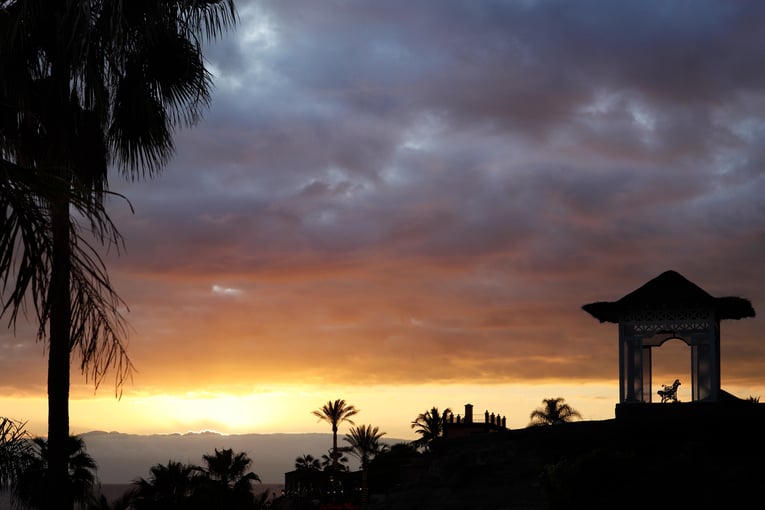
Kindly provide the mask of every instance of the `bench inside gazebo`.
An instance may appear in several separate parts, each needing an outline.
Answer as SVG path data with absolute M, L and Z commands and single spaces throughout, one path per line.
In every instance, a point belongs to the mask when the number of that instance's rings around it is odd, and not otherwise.
M 671 339 L 679 339 L 691 348 L 691 398 L 693 402 L 714 402 L 730 400 L 733 396 L 721 389 L 720 372 L 720 322 L 729 319 L 740 319 L 756 316 L 750 300 L 738 297 L 714 297 L 675 271 L 667 271 L 616 301 L 585 304 L 582 308 L 602 323 L 606 322 L 619 324 L 619 404 L 651 403 L 653 398 L 652 385 L 652 349 Z M 677 401 L 675 392 L 680 381 L 673 388 L 666 386 L 657 392 L 662 401 L 673 403 Z

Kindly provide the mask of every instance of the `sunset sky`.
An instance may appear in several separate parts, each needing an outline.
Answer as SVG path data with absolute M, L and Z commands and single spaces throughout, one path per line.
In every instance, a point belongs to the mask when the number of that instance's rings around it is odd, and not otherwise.
M 433 405 L 461 413 L 465 403 L 506 416 L 510 427 L 523 427 L 543 398 L 562 397 L 587 419 L 612 419 L 618 396 L 618 326 L 600 323 L 580 308 L 585 303 L 617 300 L 666 270 L 676 270 L 714 296 L 738 296 L 751 300 L 758 317 L 722 323 L 722 387 L 741 397 L 765 395 L 765 16 L 761 1 L 682 1 L 269 0 L 238 2 L 239 26 L 204 51 L 216 85 L 212 105 L 199 125 L 176 132 L 176 155 L 161 177 L 130 183 L 114 173 L 110 186 L 131 201 L 109 200 L 109 210 L 125 239 L 126 251 L 106 257 L 114 285 L 128 305 L 128 350 L 137 370 L 117 400 L 110 378 L 96 391 L 73 364 L 71 424 L 73 434 L 97 429 L 156 434 L 209 429 L 227 433 L 330 432 L 310 412 L 341 397 L 361 410 L 355 423 L 377 425 L 391 437 L 413 438 L 410 422 Z M 46 434 L 46 351 L 34 338 L 34 324 L 0 333 L 0 414 L 26 421 L 33 434 Z M 680 400 L 690 400 L 690 350 L 675 340 L 655 351 L 654 384 L 683 379 Z

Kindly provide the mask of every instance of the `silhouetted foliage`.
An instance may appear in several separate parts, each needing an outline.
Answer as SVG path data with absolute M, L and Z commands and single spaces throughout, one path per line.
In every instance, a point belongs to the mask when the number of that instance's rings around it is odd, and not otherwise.
M 252 488 L 252 482 L 261 482 L 257 474 L 247 470 L 253 461 L 243 452 L 234 454 L 233 449 L 216 450 L 213 455 L 203 455 L 205 466 L 202 470 L 202 476 L 198 477 L 192 499 L 196 507 L 211 510 L 217 509 L 224 510 L 243 510 L 255 508 L 255 498 Z
M 0 279 L 12 285 L 2 291 L 11 295 L 2 308 L 14 321 L 25 299 L 31 299 L 39 324 L 39 337 L 48 341 L 49 454 L 48 463 L 48 492 L 60 493 L 56 508 L 68 509 L 66 441 L 69 435 L 68 406 L 72 350 L 80 354 L 82 371 L 98 385 L 108 369 L 115 369 L 117 389 L 131 374 L 132 366 L 123 345 L 124 331 L 119 307 L 123 304 L 113 289 L 100 256 L 81 235 L 71 213 L 81 216 L 98 243 L 119 245 L 121 239 L 102 207 L 109 163 L 116 163 L 125 175 L 135 178 L 158 173 L 173 153 L 172 131 L 176 126 L 195 122 L 208 102 L 211 79 L 202 59 L 201 40 L 215 37 L 235 22 L 234 0 L 150 2 L 24 0 L 0 2 L 0 172 L 15 177 L 0 186 L 3 229 L 0 238 Z
M 338 458 L 336 464 L 333 460 L 332 450 L 330 449 L 327 454 L 322 454 L 320 462 L 322 470 L 332 469 L 340 471 L 349 471 L 349 458 L 339 449 L 338 453 L 340 454 Z
M 413 465 L 418 459 L 422 458 L 422 454 L 418 452 L 417 447 L 410 443 L 397 443 L 392 445 L 385 451 L 378 453 L 370 462 L 368 467 L 369 477 L 371 481 L 371 492 L 385 493 L 397 487 L 402 481 L 406 480 L 407 469 Z
M 378 441 L 386 432 L 379 432 L 379 427 L 368 425 L 361 425 L 357 427 L 352 427 L 344 439 L 350 446 L 349 452 L 361 460 L 362 478 L 362 503 L 366 503 L 368 496 L 368 470 L 369 462 L 378 454 L 387 450 L 387 445 L 382 444 Z
M 132 510 L 171 510 L 175 509 L 202 510 L 253 510 L 265 508 L 267 496 L 266 492 L 256 496 L 253 491 L 252 483 L 260 480 L 259 476 L 248 470 L 252 462 L 244 452 L 234 453 L 232 449 L 216 450 L 214 454 L 203 454 L 204 466 L 169 461 L 167 465 L 157 464 L 150 469 L 149 479 L 140 478 L 134 481 L 134 486 L 128 497 Z
M 420 414 L 410 425 L 420 437 L 412 443 L 416 446 L 427 448 L 431 443 L 443 435 L 445 425 L 452 412 L 450 408 L 446 408 L 443 412 L 439 412 L 438 407 L 434 406 L 429 410 Z
M 309 454 L 305 454 L 300 456 L 295 459 L 295 469 L 300 470 L 320 470 L 322 466 L 320 461 Z
M 21 508 L 41 509 L 54 505 L 59 501 L 60 495 L 50 493 L 47 489 L 47 479 L 50 475 L 48 458 L 49 454 L 48 442 L 43 438 L 38 437 L 31 440 L 34 448 L 33 460 L 26 466 L 14 488 L 13 495 L 14 503 Z M 77 436 L 70 436 L 67 445 L 69 483 L 68 487 L 71 498 L 80 508 L 85 509 L 88 503 L 92 500 L 98 482 L 96 474 L 97 467 L 93 458 L 87 453 L 84 440 Z
M 186 508 L 196 486 L 196 480 L 202 470 L 199 466 L 189 465 L 175 461 L 168 461 L 167 465 L 158 464 L 150 467 L 150 475 L 148 479 L 140 478 L 134 481 L 130 499 L 132 508 L 136 510 L 155 510 L 164 509 L 169 510 Z
M 347 422 L 354 426 L 354 423 L 350 418 L 360 412 L 352 405 L 347 404 L 344 399 L 337 399 L 333 402 L 329 400 L 321 409 L 312 411 L 312 414 L 322 420 L 328 422 L 332 428 L 333 438 L 332 451 L 331 455 L 333 460 L 332 464 L 334 468 L 338 468 L 340 455 L 337 444 L 337 439 L 338 425 L 343 422 Z
M 4 417 L 0 417 L 0 489 L 6 489 L 16 483 L 26 467 L 34 460 L 34 453 L 29 436 L 25 429 L 25 423 Z
M 557 398 L 543 399 L 544 406 L 533 411 L 530 415 L 531 423 L 528 425 L 533 426 L 555 425 L 569 422 L 581 417 L 580 413 L 565 403 L 565 399 L 559 397 Z

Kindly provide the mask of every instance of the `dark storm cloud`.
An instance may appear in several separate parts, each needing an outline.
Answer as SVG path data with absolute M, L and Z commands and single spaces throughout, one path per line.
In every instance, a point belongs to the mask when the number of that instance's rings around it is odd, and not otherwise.
M 576 108 L 593 100 L 602 92 L 632 92 L 653 105 L 710 105 L 736 98 L 740 92 L 758 91 L 762 85 L 762 34 L 759 27 L 763 7 L 755 2 L 701 2 L 544 2 L 388 2 L 383 6 L 372 6 L 367 2 L 264 2 L 273 12 L 276 31 L 289 47 L 274 60 L 276 70 L 324 97 L 339 98 L 357 110 L 383 114 L 404 107 L 443 109 L 457 116 L 455 122 L 488 120 L 526 131 L 547 128 L 567 120 Z M 376 97 L 386 99 L 367 103 Z
M 260 355 L 235 361 L 263 374 L 307 370 L 353 380 L 363 364 L 371 379 L 434 380 L 459 376 L 479 380 L 559 377 L 612 379 L 613 330 L 588 318 L 578 307 L 587 302 L 617 299 L 667 269 L 675 269 L 715 295 L 742 295 L 760 309 L 765 301 L 765 200 L 765 121 L 765 4 L 760 2 L 458 1 L 404 2 L 275 0 L 238 3 L 241 25 L 205 52 L 216 77 L 213 106 L 199 126 L 177 132 L 177 153 L 165 174 L 151 182 L 113 184 L 133 202 L 135 213 L 115 200 L 115 219 L 126 239 L 127 253 L 112 263 L 137 331 L 130 346 L 149 374 L 153 363 L 170 363 L 182 348 L 192 364 L 209 360 L 210 337 L 227 338 L 215 359 L 224 361 L 246 346 L 258 345 Z M 730 372 L 753 373 L 752 359 L 765 360 L 760 317 L 731 327 Z M 436 361 L 423 369 L 419 361 L 427 356 Z

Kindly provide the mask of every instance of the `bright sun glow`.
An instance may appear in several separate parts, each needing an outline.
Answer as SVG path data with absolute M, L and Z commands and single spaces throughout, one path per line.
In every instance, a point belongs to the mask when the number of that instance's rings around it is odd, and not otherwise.
M 560 397 L 580 412 L 585 420 L 613 419 L 619 389 L 611 384 L 589 383 L 577 384 L 548 382 L 531 385 L 427 385 L 349 387 L 282 386 L 239 395 L 222 392 L 193 392 L 175 395 L 163 394 L 145 394 L 127 390 L 121 399 L 110 397 L 74 398 L 70 404 L 71 432 L 77 434 L 98 430 L 140 434 L 162 434 L 210 431 L 226 434 L 330 433 L 328 425 L 310 414 L 330 400 L 341 398 L 361 410 L 354 420 L 356 425 L 367 424 L 378 426 L 391 438 L 410 440 L 416 437 L 411 428 L 411 423 L 419 414 L 435 406 L 442 410 L 449 407 L 455 415 L 463 413 L 465 404 L 473 404 L 475 413 L 493 412 L 506 418 L 508 427 L 515 429 L 527 426 L 530 413 L 542 404 L 543 399 Z M 34 435 L 46 436 L 47 424 L 47 402 L 45 398 L 0 397 L 0 408 L 6 416 L 27 422 L 27 430 Z M 745 387 L 731 386 L 724 389 L 743 397 L 765 395 L 765 387 Z
M 256 433 L 328 433 L 328 426 L 310 413 L 330 400 L 341 398 L 361 410 L 354 420 L 357 425 L 368 424 L 379 426 L 390 438 L 415 439 L 410 425 L 418 414 L 436 406 L 442 409 L 450 407 L 455 414 L 464 413 L 464 404 L 473 403 L 477 412 L 490 411 L 507 417 L 508 426 L 515 428 L 526 426 L 530 412 L 541 403 L 542 398 L 562 396 L 589 419 L 603 419 L 612 417 L 616 391 L 608 385 L 563 386 L 554 384 L 533 386 L 427 385 L 356 387 L 325 387 L 295 386 L 240 395 L 208 392 L 193 392 L 176 395 L 162 394 L 151 395 L 127 390 L 121 399 L 106 397 L 77 398 L 70 401 L 71 431 L 76 434 L 96 430 L 117 431 L 127 433 L 151 434 L 180 433 L 209 430 L 227 434 Z M 44 398 L 26 399 L 0 399 L 0 406 L 11 416 L 28 422 L 28 430 L 37 435 L 44 435 L 46 430 L 46 402 Z

